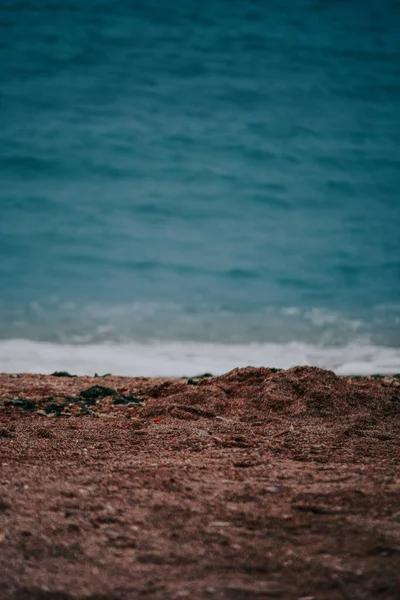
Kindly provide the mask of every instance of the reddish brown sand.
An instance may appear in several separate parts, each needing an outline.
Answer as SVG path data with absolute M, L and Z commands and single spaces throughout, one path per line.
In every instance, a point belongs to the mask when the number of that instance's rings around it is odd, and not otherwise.
M 221 377 L 190 380 L 129 379 L 120 377 L 80 378 L 33 375 L 0 375 L 0 568 L 0 600 L 201 599 L 324 599 L 351 600 L 400 598 L 400 477 L 399 466 L 400 378 L 338 378 L 330 371 L 300 367 L 282 372 L 251 368 L 236 370 Z M 79 394 L 95 384 L 112 390 L 96 389 L 84 397 Z

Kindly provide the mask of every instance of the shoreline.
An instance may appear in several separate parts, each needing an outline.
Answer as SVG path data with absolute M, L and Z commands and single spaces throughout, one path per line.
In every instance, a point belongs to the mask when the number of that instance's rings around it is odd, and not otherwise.
M 67 375 L 0 374 L 0 444 L 1 462 L 0 517 L 0 589 L 3 600 L 126 600 L 145 596 L 152 599 L 211 598 L 234 600 L 268 598 L 298 599 L 397 598 L 400 593 L 400 527 L 399 498 L 400 377 L 337 377 L 333 372 L 312 367 L 298 367 L 283 371 L 252 367 L 234 370 L 218 377 L 205 376 L 188 378 L 74 377 Z
M 50 373 L 61 369 L 83 376 L 96 373 L 112 373 L 117 376 L 178 377 L 200 373 L 211 372 L 216 375 L 221 375 L 235 368 L 250 365 L 257 367 L 268 365 L 272 367 L 286 369 L 299 365 L 311 365 L 332 370 L 339 375 L 370 375 L 376 373 L 388 374 L 400 372 L 400 348 L 369 344 L 364 341 L 356 340 L 346 345 L 330 346 L 294 341 L 286 343 L 252 343 L 222 344 L 222 343 L 156 340 L 145 342 L 127 342 L 113 343 L 109 342 L 70 344 L 54 343 L 20 339 L 0 340 L 0 372 L 17 373 Z

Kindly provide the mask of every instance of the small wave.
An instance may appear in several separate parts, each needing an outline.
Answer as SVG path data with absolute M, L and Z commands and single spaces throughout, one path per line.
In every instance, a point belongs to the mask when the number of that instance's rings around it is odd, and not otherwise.
M 286 369 L 298 365 L 312 365 L 333 370 L 339 375 L 365 375 L 377 373 L 388 374 L 400 372 L 400 348 L 395 348 L 354 343 L 344 346 L 326 347 L 298 342 L 283 344 L 264 343 L 232 344 L 154 341 L 147 343 L 58 344 L 18 339 L 0 340 L 0 372 L 19 373 L 50 373 L 57 370 L 64 370 L 81 375 L 88 375 L 109 373 L 127 376 L 190 376 L 206 372 L 218 375 L 237 367 L 254 366 L 262 366 Z

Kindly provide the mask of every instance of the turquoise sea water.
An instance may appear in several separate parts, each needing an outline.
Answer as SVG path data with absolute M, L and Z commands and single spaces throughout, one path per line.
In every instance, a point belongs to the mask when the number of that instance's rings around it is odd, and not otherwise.
M 400 371 L 400 4 L 394 1 L 286 0 L 277 1 L 111 0 L 8 0 L 0 3 L 0 370 L 48 371 L 68 366 L 77 372 L 102 370 L 132 374 L 182 374 L 186 370 L 220 370 L 249 363 L 283 367 L 306 362 L 349 372 Z

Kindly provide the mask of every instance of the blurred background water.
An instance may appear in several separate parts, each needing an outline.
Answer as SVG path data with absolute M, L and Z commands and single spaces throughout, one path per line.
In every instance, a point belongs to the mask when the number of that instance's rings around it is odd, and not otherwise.
M 218 371 L 248 363 L 287 367 L 299 363 L 319 364 L 343 372 L 400 372 L 400 5 L 398 1 L 304 0 L 142 0 L 2 0 L 0 7 L 0 371 L 46 371 L 67 367 L 81 373 L 99 369 L 126 374 L 190 374 L 200 370 Z

